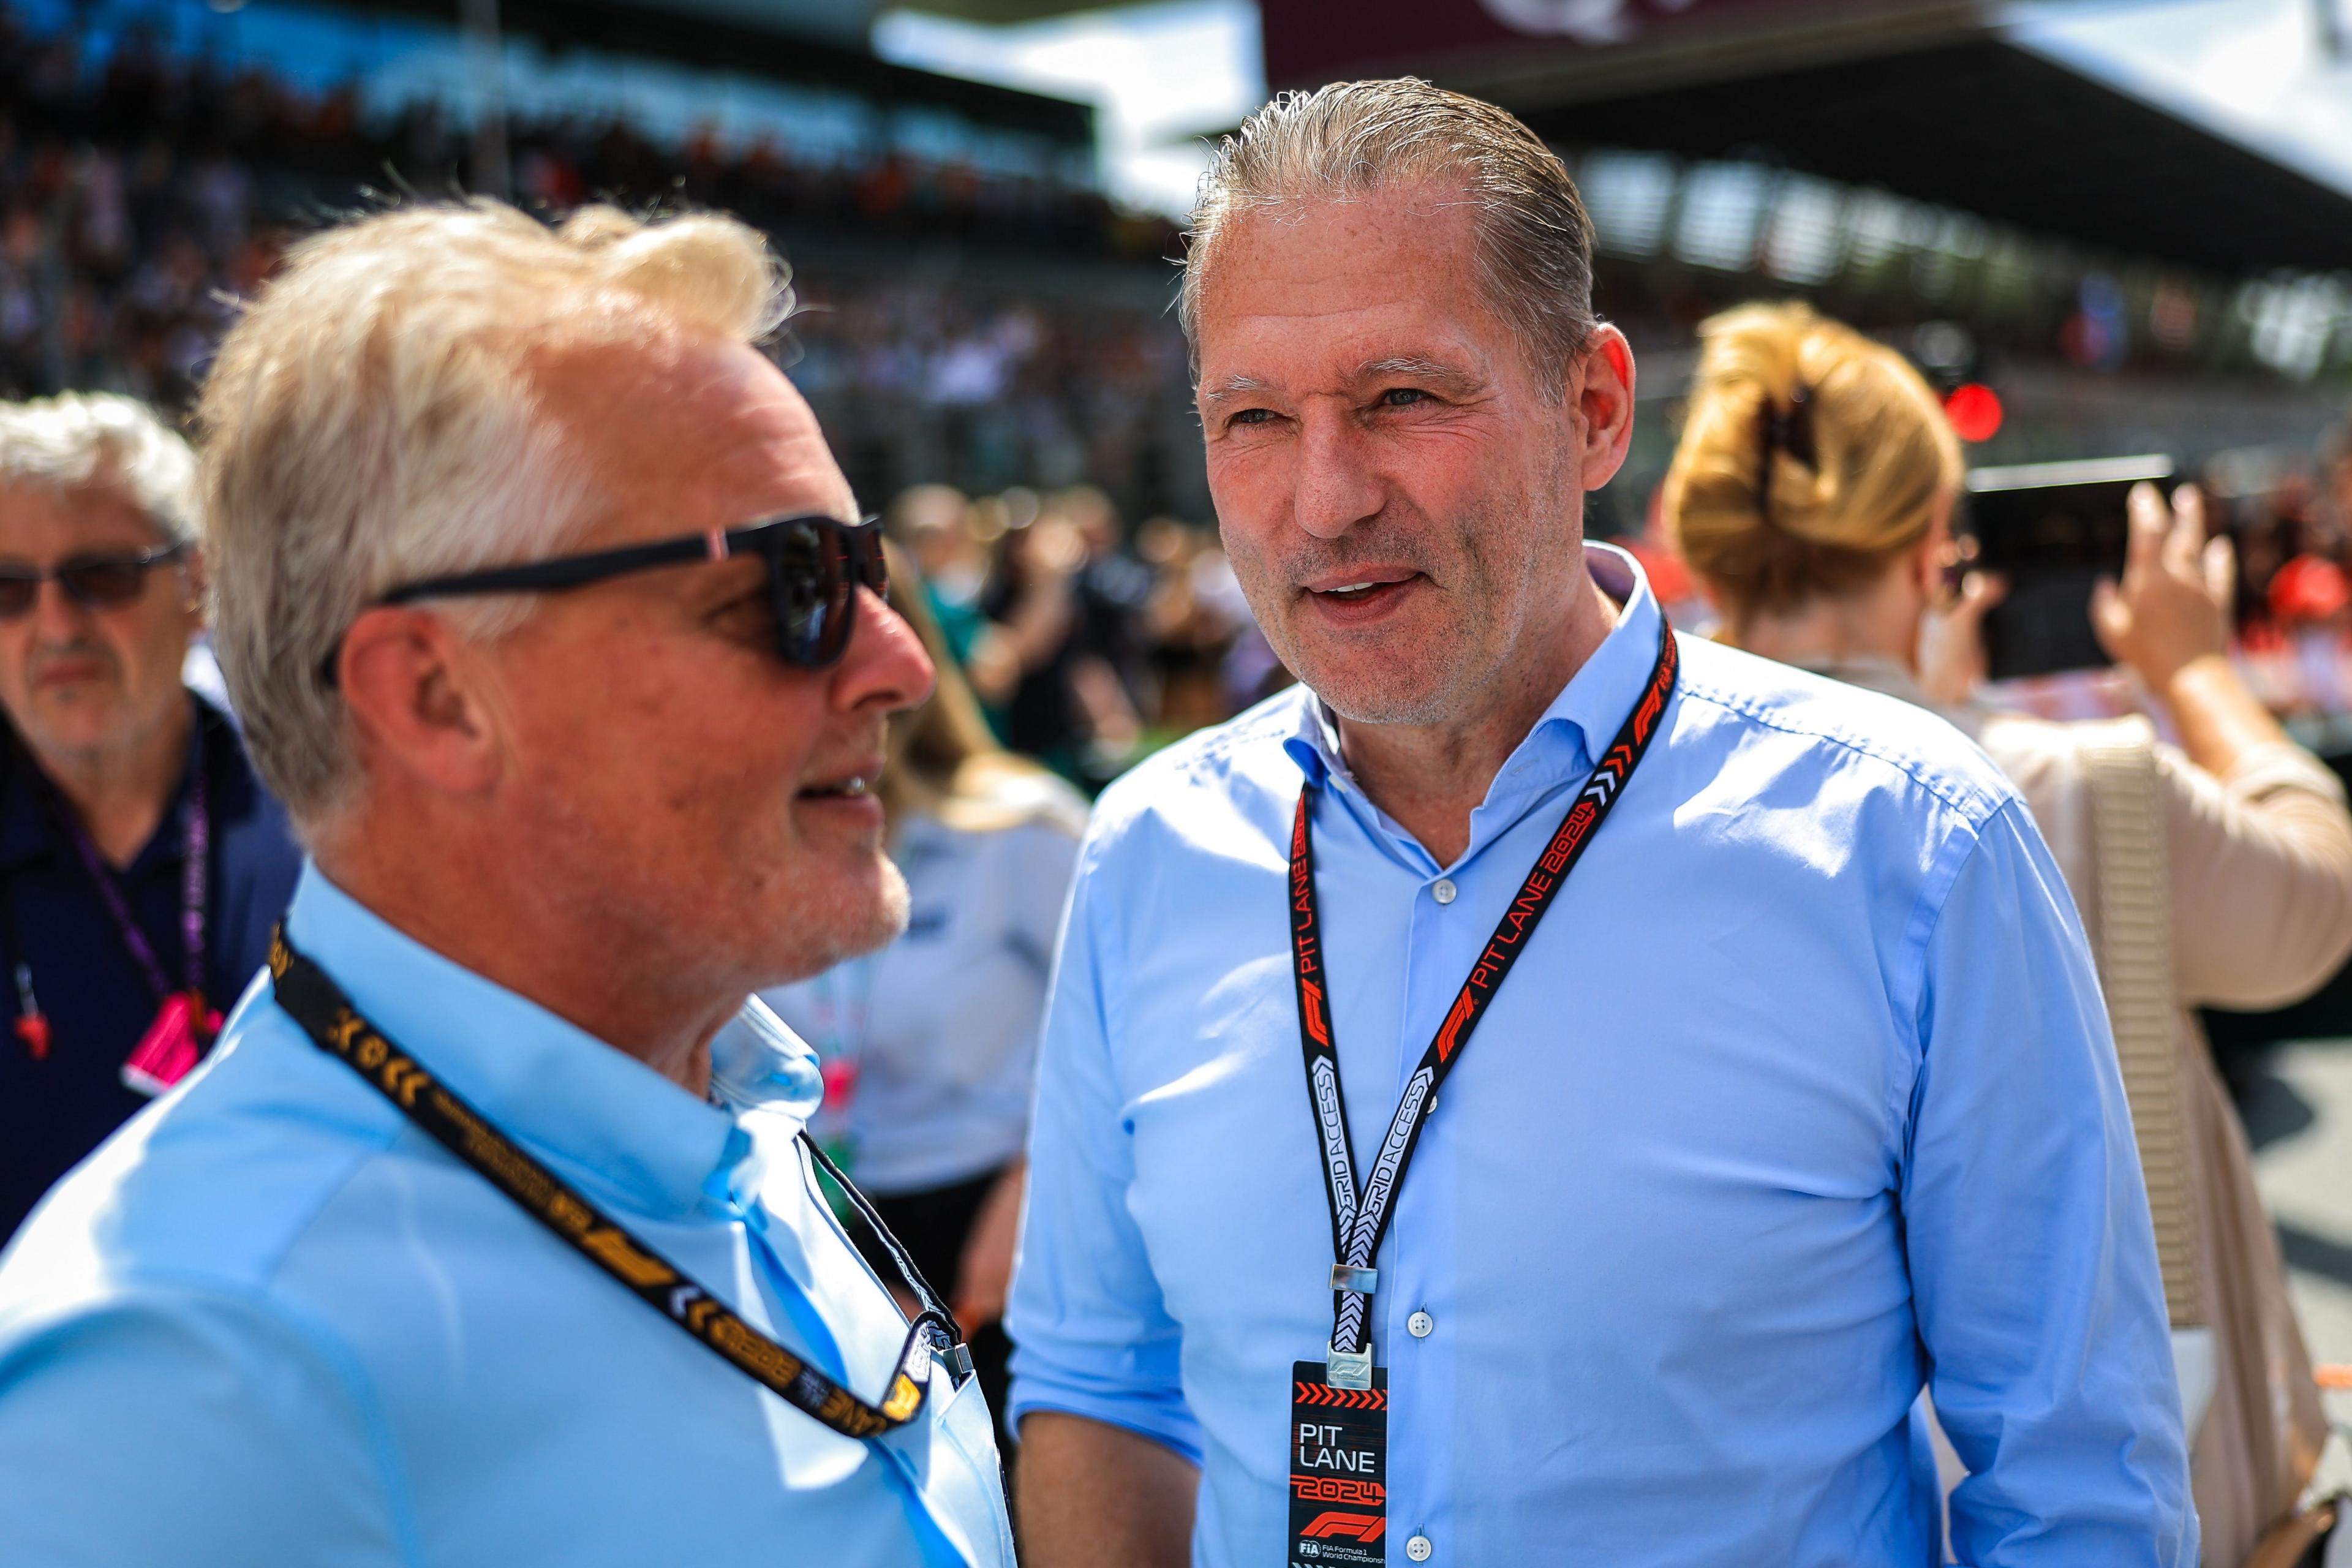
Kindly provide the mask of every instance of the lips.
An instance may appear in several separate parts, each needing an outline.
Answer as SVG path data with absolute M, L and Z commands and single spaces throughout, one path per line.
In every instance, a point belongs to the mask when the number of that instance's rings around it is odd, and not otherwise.
M 1314 615 L 1327 626 L 1342 628 L 1366 626 L 1383 618 L 1412 597 L 1428 581 L 1422 573 L 1402 568 L 1386 569 L 1359 567 L 1305 584 L 1303 596 Z
M 1414 569 L 1403 566 L 1365 565 L 1326 574 L 1301 585 L 1308 594 L 1345 603 L 1364 598 L 1382 588 L 1392 587 L 1422 574 Z
M 881 771 L 882 763 L 876 759 L 826 773 L 799 791 L 800 797 L 807 799 L 855 801 L 871 799 L 874 784 Z
M 79 658 L 69 659 L 59 658 L 47 662 L 36 668 L 30 678 L 30 684 L 36 687 L 80 683 L 105 679 L 110 673 L 108 666 L 101 660 Z

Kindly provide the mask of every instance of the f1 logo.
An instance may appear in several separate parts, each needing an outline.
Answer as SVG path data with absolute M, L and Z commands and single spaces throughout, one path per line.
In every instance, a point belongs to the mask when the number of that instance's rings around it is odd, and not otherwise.
M 1351 1538 L 1368 1543 L 1378 1540 L 1385 1532 L 1386 1521 L 1384 1516 L 1327 1510 L 1318 1515 L 1298 1532 L 1302 1539 Z

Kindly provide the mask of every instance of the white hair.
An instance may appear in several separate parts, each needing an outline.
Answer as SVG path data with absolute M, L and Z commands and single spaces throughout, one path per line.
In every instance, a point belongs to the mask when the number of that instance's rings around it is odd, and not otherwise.
M 482 200 L 398 209 L 339 226 L 303 242 L 224 342 L 198 408 L 215 645 L 257 766 L 305 835 L 352 800 L 358 783 L 348 712 L 324 669 L 361 610 L 401 583 L 551 555 L 577 527 L 592 492 L 578 457 L 540 405 L 528 364 L 543 348 L 594 341 L 635 341 L 669 330 L 755 343 L 778 327 L 792 307 L 786 272 L 758 233 L 731 218 L 699 214 L 646 224 L 609 207 L 589 207 L 553 230 L 509 206 Z M 492 636 L 523 614 L 527 600 L 494 601 L 455 613 L 473 636 Z
M 168 543 L 187 543 L 196 537 L 195 459 L 187 443 L 141 402 L 115 394 L 69 392 L 47 398 L 0 405 L 0 480 L 37 484 L 68 492 L 93 489 L 112 489 L 134 504 Z

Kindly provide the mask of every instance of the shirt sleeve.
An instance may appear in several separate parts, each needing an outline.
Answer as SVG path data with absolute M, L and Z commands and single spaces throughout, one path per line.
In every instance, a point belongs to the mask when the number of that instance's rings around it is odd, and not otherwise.
M 1031 1411 L 1054 1409 L 1137 1431 L 1201 1463 L 1201 1435 L 1180 1386 L 1181 1330 L 1168 1313 L 1140 1234 L 1127 1206 L 1135 1170 L 1111 1058 L 1116 1007 L 1105 981 L 1117 966 L 1116 946 L 1099 926 L 1100 877 L 1090 853 L 1081 860 L 1047 1007 L 1021 1246 L 1006 1320 L 1013 1346 L 1009 1419 L 1014 1427 Z
M 1920 1065 L 1911 1101 L 1900 1189 L 1917 1318 L 1937 1414 L 1970 1475 L 1951 1496 L 1951 1538 L 1958 1562 L 1979 1568 L 2091 1563 L 2194 1568 L 2199 1556 L 2181 1418 L 2153 1232 L 2117 1062 L 2086 943 L 2059 870 L 2016 802 L 1990 818 L 1956 875 L 1928 937 L 1918 1016 Z
M 2157 749 L 2168 866 L 2176 983 L 2184 1000 L 2246 1009 L 2275 1007 L 2298 1000 L 2328 978 L 2352 952 L 2352 824 L 2337 778 L 2300 748 L 2280 745 L 2255 750 L 2241 759 L 2226 779 L 2218 778 L 2168 745 Z
M 231 1565 L 282 1561 L 294 1542 L 304 1563 L 331 1568 L 385 1568 L 418 1561 L 393 1510 L 371 1425 L 347 1383 L 315 1341 L 261 1306 L 193 1292 L 148 1293 L 64 1317 L 0 1341 L 0 1561 L 15 1568 L 122 1568 L 134 1564 Z

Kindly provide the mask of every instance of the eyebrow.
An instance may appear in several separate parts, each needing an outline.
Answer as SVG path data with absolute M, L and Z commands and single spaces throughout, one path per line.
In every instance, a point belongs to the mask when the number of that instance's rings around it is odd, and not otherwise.
M 1485 384 L 1482 378 L 1468 370 L 1424 356 L 1409 354 L 1386 357 L 1368 362 L 1358 367 L 1354 379 L 1365 381 L 1391 376 L 1401 376 L 1438 384 L 1457 392 L 1475 391 Z
M 1271 390 L 1271 384 L 1259 377 L 1244 374 L 1224 376 L 1213 386 L 1203 386 L 1201 395 L 1205 401 L 1217 402 L 1253 393 Z
M 1396 375 L 1431 384 L 1459 394 L 1480 390 L 1485 384 L 1483 379 L 1468 370 L 1422 355 L 1406 354 L 1383 357 L 1360 363 L 1350 375 L 1350 382 L 1360 383 Z M 1257 393 L 1274 390 L 1272 382 L 1250 374 L 1234 374 L 1202 387 L 1200 395 L 1204 402 L 1218 403 Z

